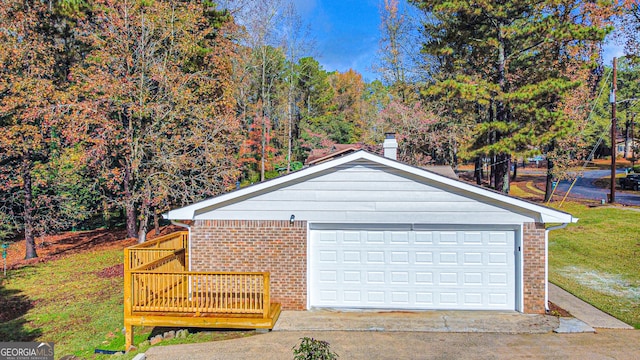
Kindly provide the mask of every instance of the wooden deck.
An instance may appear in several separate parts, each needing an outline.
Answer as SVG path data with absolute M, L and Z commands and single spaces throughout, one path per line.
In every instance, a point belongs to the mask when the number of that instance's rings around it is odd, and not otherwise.
M 133 326 L 172 326 L 222 328 L 272 329 L 281 313 L 281 305 L 270 301 L 270 274 L 266 272 L 187 272 L 188 256 L 188 232 L 178 232 L 141 244 L 125 249 L 124 300 L 125 346 L 128 351 L 133 342 Z

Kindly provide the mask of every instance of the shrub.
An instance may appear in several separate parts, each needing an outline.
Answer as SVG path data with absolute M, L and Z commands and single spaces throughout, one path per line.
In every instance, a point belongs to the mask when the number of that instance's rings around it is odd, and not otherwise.
M 330 350 L 330 346 L 328 342 L 314 339 L 307 337 L 302 337 L 300 343 L 297 348 L 294 345 L 293 350 L 294 356 L 294 360 L 334 360 L 338 358 L 338 355 Z

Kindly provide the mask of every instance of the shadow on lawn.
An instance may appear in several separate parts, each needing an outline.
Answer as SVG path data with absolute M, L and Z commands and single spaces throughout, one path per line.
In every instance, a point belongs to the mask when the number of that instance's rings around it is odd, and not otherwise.
M 33 307 L 32 301 L 26 296 L 21 294 L 20 290 L 7 290 L 0 282 L 0 338 L 3 341 L 17 341 L 26 342 L 33 341 L 41 335 L 41 329 L 29 329 L 25 327 L 26 321 L 23 316 Z

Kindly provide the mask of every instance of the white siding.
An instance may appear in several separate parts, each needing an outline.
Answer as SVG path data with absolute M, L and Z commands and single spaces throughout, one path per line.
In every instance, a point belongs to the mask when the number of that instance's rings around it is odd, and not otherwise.
M 367 161 L 359 161 L 340 166 L 330 172 L 303 179 L 296 183 L 252 197 L 241 199 L 196 213 L 196 219 L 271 219 L 275 220 L 288 219 L 293 214 L 296 220 L 303 220 L 315 222 L 382 223 L 414 223 L 485 224 L 489 223 L 512 224 L 535 221 L 533 217 L 520 215 L 506 209 L 457 194 L 455 189 L 447 188 L 435 182 L 430 184 L 423 178 L 419 181 L 401 175 L 399 171 Z

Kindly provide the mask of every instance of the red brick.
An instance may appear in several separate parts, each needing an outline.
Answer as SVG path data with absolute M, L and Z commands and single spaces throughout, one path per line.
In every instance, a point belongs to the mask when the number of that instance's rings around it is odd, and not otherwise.
M 299 310 L 306 309 L 307 293 L 306 284 L 307 274 L 306 252 L 307 224 L 303 221 L 295 221 L 292 225 L 289 221 L 225 220 L 198 220 L 191 229 L 192 271 L 231 271 L 270 272 L 271 282 L 271 301 L 281 303 L 284 309 Z

